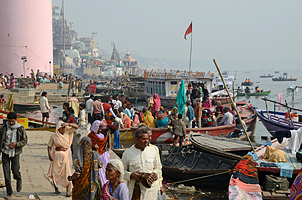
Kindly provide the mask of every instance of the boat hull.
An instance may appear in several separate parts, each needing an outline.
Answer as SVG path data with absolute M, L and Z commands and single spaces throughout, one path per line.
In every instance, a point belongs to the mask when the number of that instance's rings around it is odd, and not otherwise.
M 14 111 L 18 112 L 19 111 L 25 111 L 32 110 L 36 110 L 40 109 L 40 104 L 35 104 L 19 103 L 14 103 Z
M 242 82 L 242 84 L 240 85 L 245 86 L 252 86 L 253 84 L 253 82 Z
M 257 114 L 258 117 L 270 134 L 274 137 L 276 136 L 275 133 L 277 131 L 291 130 L 295 130 L 300 128 L 302 127 L 302 123 L 300 122 L 294 122 L 293 124 L 288 120 L 285 119 L 285 113 L 269 111 L 270 119 L 266 116 L 264 115 L 265 111 L 261 110 L 259 110 L 255 108 L 255 110 Z M 278 116 L 280 117 L 276 117 L 276 115 Z
M 269 95 L 271 91 L 269 91 L 271 90 L 259 93 L 237 93 L 237 96 L 265 96 Z
M 296 81 L 297 79 L 297 78 L 283 79 L 282 77 L 281 79 L 277 78 L 272 78 L 272 81 Z
M 171 152 L 168 156 L 161 156 L 162 164 L 163 176 L 168 179 L 175 181 L 184 181 L 183 183 L 187 185 L 193 185 L 198 186 L 209 187 L 222 188 L 227 189 L 229 181 L 231 175 L 231 171 L 238 161 L 226 158 L 220 156 L 214 155 L 208 153 L 202 152 L 189 146 L 181 148 L 173 148 Z

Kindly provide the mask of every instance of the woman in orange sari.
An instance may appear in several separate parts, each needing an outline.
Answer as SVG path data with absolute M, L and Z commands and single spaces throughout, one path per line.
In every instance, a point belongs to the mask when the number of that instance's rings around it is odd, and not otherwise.
M 99 170 L 99 174 L 101 181 L 102 185 L 104 185 L 107 181 L 105 174 L 105 169 L 107 164 L 110 159 L 109 150 L 108 136 L 105 129 L 106 129 L 106 125 L 104 121 L 103 121 L 98 120 L 94 121 L 91 127 L 91 131 L 88 135 L 88 136 L 91 140 L 93 149 L 96 144 L 99 146 L 98 152 L 101 156 L 102 164 L 103 162 L 103 167 Z
M 131 120 L 126 113 L 125 115 L 124 113 L 122 121 L 124 125 L 124 128 L 130 128 L 131 126 Z

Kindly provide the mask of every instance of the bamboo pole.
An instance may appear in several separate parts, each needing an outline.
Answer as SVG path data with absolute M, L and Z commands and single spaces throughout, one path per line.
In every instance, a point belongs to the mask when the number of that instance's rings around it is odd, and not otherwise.
M 246 136 L 247 137 L 253 152 L 255 152 L 254 146 L 253 145 L 248 134 L 247 133 L 246 129 L 242 121 L 242 119 L 238 110 L 237 109 L 237 108 L 233 100 L 233 98 L 232 98 L 228 89 L 225 82 L 219 67 L 218 68 L 218 64 L 217 64 L 215 59 L 213 59 L 213 61 L 221 78 L 225 88 L 228 94 L 231 101 L 232 105 L 234 108 L 240 121 L 242 127 Z

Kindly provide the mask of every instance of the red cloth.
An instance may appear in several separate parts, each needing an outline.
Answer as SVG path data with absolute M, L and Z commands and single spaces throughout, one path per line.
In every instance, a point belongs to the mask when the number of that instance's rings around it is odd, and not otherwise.
M 105 136 L 104 139 L 99 138 L 92 130 L 88 135 L 88 136 L 91 140 L 92 141 L 92 145 L 93 147 L 96 143 L 99 147 L 99 153 L 100 155 L 104 153 L 105 152 L 105 148 L 107 143 L 108 135 Z
M 186 41 L 186 36 L 191 33 L 192 33 L 192 21 L 191 23 L 187 29 L 185 33 L 184 38 Z
M 93 94 L 97 93 L 96 92 L 96 88 L 97 88 L 95 84 L 94 84 L 90 87 L 92 87 Z
M 161 101 L 157 93 L 154 94 L 154 100 L 153 98 L 154 103 L 153 106 L 153 113 L 155 113 L 161 106 Z
M 106 103 L 103 103 L 103 108 L 105 113 L 111 108 L 112 108 L 110 104 Z

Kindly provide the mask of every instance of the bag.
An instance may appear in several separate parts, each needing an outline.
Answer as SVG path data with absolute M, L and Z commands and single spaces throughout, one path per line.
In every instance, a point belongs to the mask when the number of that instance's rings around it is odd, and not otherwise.
M 280 177 L 272 175 L 266 175 L 265 177 L 264 186 L 264 190 L 267 191 L 276 191 L 280 190 L 283 191 L 287 191 L 289 188 L 289 182 L 286 177 Z

